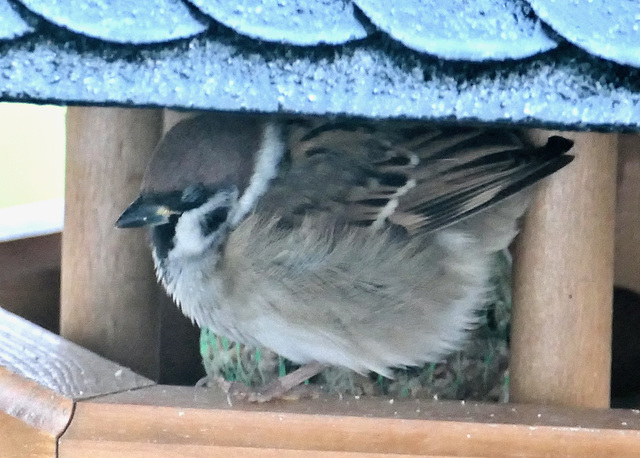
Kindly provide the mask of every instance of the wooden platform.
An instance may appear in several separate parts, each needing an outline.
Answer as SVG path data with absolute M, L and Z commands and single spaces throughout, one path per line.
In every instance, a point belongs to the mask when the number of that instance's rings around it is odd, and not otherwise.
M 229 402 L 225 395 L 209 389 L 160 385 L 96 355 L 4 310 L 0 310 L 0 427 L 0 448 L 2 457 L 84 457 L 267 456 L 418 456 L 599 456 L 636 457 L 640 451 L 640 410 L 583 409 L 509 404 L 486 404 L 379 398 L 327 397 L 315 400 L 279 402 L 262 405 Z

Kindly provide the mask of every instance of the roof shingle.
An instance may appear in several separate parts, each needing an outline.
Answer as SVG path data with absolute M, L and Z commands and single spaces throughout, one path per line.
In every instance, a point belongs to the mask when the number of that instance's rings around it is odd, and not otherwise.
M 243 0 L 235 2 L 192 0 L 194 5 L 177 0 L 148 0 L 137 2 L 133 12 L 123 0 L 75 1 L 21 0 L 22 6 L 0 2 L 0 7 L 10 7 L 25 24 L 9 27 L 0 46 L 0 99 L 63 103 L 158 106 L 182 108 L 333 115 L 517 124 L 605 130 L 640 130 L 640 23 L 636 0 L 621 0 L 596 8 L 603 0 L 565 2 L 531 0 L 532 9 L 523 0 L 433 1 L 406 0 L 415 7 L 410 11 L 398 2 L 375 0 L 293 0 Z M 562 12 L 556 8 L 559 3 L 572 5 Z M 540 21 L 548 21 L 556 32 Z

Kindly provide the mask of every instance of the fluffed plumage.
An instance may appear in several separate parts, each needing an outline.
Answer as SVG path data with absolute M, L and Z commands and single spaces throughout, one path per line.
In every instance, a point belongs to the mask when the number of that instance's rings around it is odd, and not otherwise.
M 406 123 L 333 122 L 230 115 L 206 115 L 180 122 L 158 146 L 145 177 L 141 195 L 118 220 L 119 227 L 153 226 L 153 255 L 160 281 L 188 317 L 216 333 L 245 344 L 263 346 L 297 363 L 343 366 L 359 372 L 373 371 L 390 376 L 390 368 L 435 361 L 460 347 L 485 297 L 492 255 L 508 246 L 517 232 L 517 220 L 524 213 L 532 195 L 531 185 L 569 163 L 572 141 L 552 136 L 545 147 L 527 147 L 514 131 L 459 127 L 437 127 Z

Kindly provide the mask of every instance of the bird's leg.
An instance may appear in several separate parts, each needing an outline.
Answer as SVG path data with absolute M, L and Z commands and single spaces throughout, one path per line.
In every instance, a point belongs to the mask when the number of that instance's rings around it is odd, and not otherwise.
M 320 363 L 314 362 L 302 366 L 293 372 L 281 377 L 266 385 L 256 389 L 252 389 L 241 383 L 221 380 L 219 382 L 223 390 L 232 397 L 258 403 L 267 402 L 276 399 L 299 398 L 306 390 L 308 395 L 309 390 L 300 385 L 323 370 L 326 366 Z

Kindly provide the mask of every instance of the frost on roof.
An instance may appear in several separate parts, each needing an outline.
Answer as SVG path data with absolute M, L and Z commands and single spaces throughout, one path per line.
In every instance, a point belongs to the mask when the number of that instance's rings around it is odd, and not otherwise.
M 520 60 L 549 51 L 565 43 L 565 39 L 593 55 L 626 65 L 640 67 L 640 17 L 637 0 L 570 0 L 446 0 L 283 0 L 141 0 L 133 2 L 117 0 L 12 0 L 0 0 L 0 5 L 18 7 L 18 12 L 31 26 L 33 12 L 47 24 L 100 40 L 125 44 L 143 45 L 183 40 L 222 26 L 253 40 L 307 47 L 332 46 L 365 39 L 373 34 L 384 33 L 404 47 L 447 60 L 482 62 Z M 4 38 L 18 36 L 24 32 L 18 23 L 11 25 Z M 8 9 L 7 18 L 16 19 L 12 9 Z
M 503 62 L 500 66 L 438 60 L 406 49 L 381 35 L 333 48 L 296 48 L 257 42 L 230 32 L 219 32 L 159 47 L 131 48 L 124 54 L 121 46 L 47 39 L 35 36 L 24 40 L 17 46 L 0 45 L 0 96 L 5 99 L 49 102 L 160 106 L 194 109 L 239 110 L 273 113 L 361 116 L 371 118 L 411 118 L 429 120 L 492 123 L 510 122 L 522 125 L 559 126 L 575 129 L 640 129 L 640 70 L 622 67 L 593 57 L 571 46 L 565 46 L 533 59 Z
M 301 45 L 313 45 L 321 43 L 332 44 L 339 44 L 352 40 L 367 37 L 365 26 L 355 17 L 353 3 L 342 0 L 239 0 L 231 2 L 226 0 L 189 0 L 204 13 L 241 34 L 269 41 Z
M 391 3 L 387 0 L 353 0 L 372 22 L 391 36 L 410 48 L 447 59 L 477 61 L 515 59 L 526 57 L 555 48 L 558 44 L 545 30 L 538 19 L 532 14 L 529 6 L 522 0 L 507 2 L 503 0 L 476 0 L 472 2 L 465 0 L 409 0 Z
M 207 24 L 193 16 L 186 4 L 180 0 L 140 0 L 132 1 L 96 0 L 89 2 L 84 2 L 57 0 L 19 0 L 25 7 L 55 24 L 71 31 L 91 37 L 113 42 L 137 44 L 161 42 L 193 36 L 206 30 Z
M 7 0 L 0 0 L 0 40 L 8 40 L 16 38 L 33 31 L 33 28 L 26 22 L 22 18 L 12 7 Z
M 593 54 L 622 64 L 640 67 L 640 3 L 636 0 L 608 0 L 568 1 L 528 0 L 538 16 L 569 41 Z

